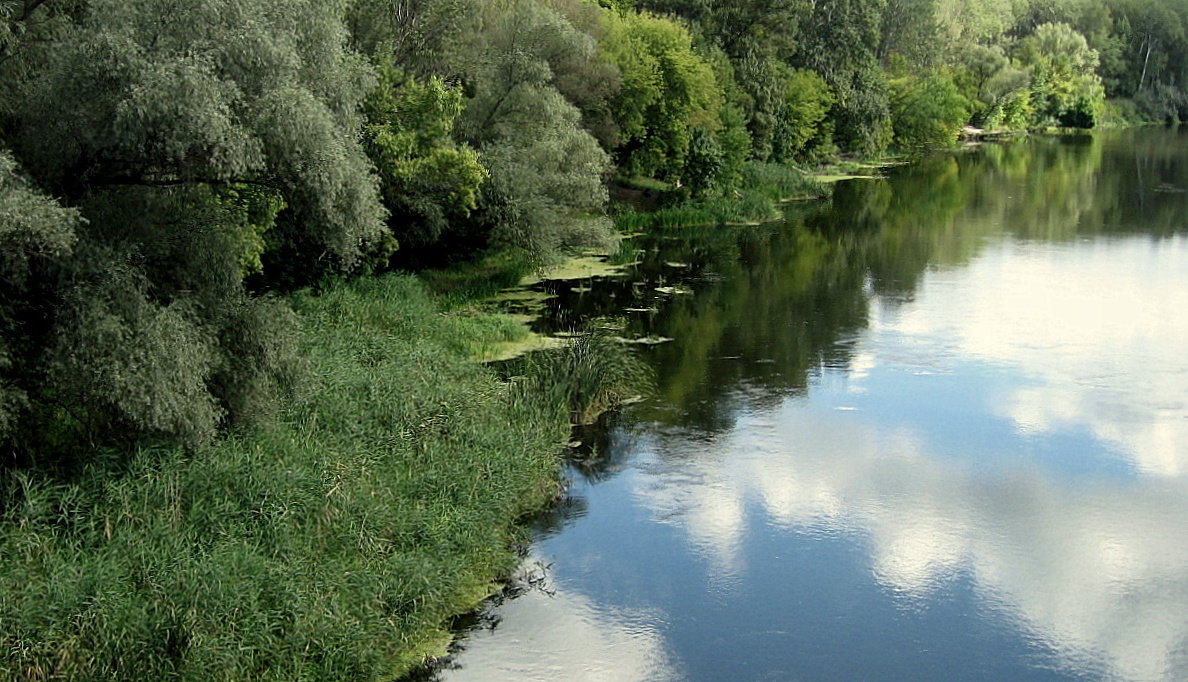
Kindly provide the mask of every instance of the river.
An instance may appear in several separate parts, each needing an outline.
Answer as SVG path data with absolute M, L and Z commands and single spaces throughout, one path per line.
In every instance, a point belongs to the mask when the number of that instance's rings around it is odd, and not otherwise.
M 541 328 L 563 329 L 602 315 L 619 321 L 623 337 L 672 340 L 638 348 L 656 370 L 657 392 L 580 437 L 565 501 L 541 519 L 517 590 L 485 610 L 440 680 L 1188 680 L 1188 130 L 1150 129 L 988 144 L 888 170 L 884 179 L 845 181 L 826 202 L 788 206 L 787 220 L 758 227 L 689 228 L 636 237 L 640 262 L 623 277 L 540 285 L 554 295 Z

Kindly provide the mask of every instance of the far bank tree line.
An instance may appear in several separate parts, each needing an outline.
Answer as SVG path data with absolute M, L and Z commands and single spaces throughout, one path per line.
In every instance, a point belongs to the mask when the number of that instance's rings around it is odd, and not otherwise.
M 568 248 L 609 240 L 606 181 L 614 175 L 652 177 L 699 196 L 733 196 L 751 163 L 795 164 L 951 143 L 962 124 L 1012 131 L 1050 125 L 1091 127 L 1104 118 L 1176 120 L 1188 113 L 1188 4 L 1131 0 L 540 0 L 0 0 L 0 443 L 21 462 L 52 446 L 160 437 L 197 446 L 225 428 L 266 418 L 299 373 L 291 310 L 275 294 L 317 284 L 329 275 L 453 261 L 499 248 L 530 264 L 546 263 Z

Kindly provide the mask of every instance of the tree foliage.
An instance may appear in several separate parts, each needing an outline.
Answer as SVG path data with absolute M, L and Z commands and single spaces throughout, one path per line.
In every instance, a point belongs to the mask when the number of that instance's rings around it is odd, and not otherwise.
M 887 0 L 821 0 L 815 4 L 803 28 L 803 38 L 796 60 L 800 66 L 818 72 L 833 90 L 835 96 L 833 113 L 835 141 L 843 150 L 865 153 L 880 152 L 890 140 L 889 112 L 884 79 L 878 64 L 876 50 L 879 43 L 881 19 Z
M 720 128 L 719 112 L 722 98 L 713 70 L 708 61 L 694 51 L 692 37 L 688 30 L 673 20 L 646 13 L 608 14 L 604 51 L 622 73 L 622 85 L 613 107 L 615 119 L 619 126 L 623 141 L 617 152 L 617 162 L 627 173 L 667 177 L 680 181 L 695 128 L 707 134 Z
M 581 114 L 554 85 L 564 65 L 594 57 L 594 45 L 560 14 L 547 7 L 523 0 L 486 9 L 484 31 L 468 72 L 477 85 L 460 124 L 464 137 L 477 146 L 492 176 L 479 195 L 479 221 L 488 243 L 523 249 L 539 262 L 555 259 L 564 247 L 606 242 L 610 235 L 608 222 L 598 218 L 608 196 L 601 179 L 609 170 L 609 159 L 594 137 L 581 126 Z
M 451 225 L 463 222 L 477 205 L 478 188 L 489 177 L 474 149 L 453 139 L 455 125 L 463 109 L 461 92 L 435 76 L 423 83 L 406 76 L 388 64 L 380 69 L 380 83 L 364 102 L 366 148 L 380 176 L 383 198 L 390 215 L 389 223 L 396 238 L 406 243 L 423 246 L 438 241 Z
M 89 439 L 155 436 L 196 444 L 209 440 L 220 424 L 232 424 L 266 413 L 275 391 L 290 384 L 294 365 L 287 329 L 292 317 L 267 299 L 248 296 L 243 279 L 285 256 L 292 272 L 321 262 L 323 268 L 349 268 L 361 262 L 387 235 L 376 177 L 359 141 L 359 102 L 375 81 L 371 67 L 345 49 L 346 31 L 336 10 L 314 1 L 231 5 L 216 1 L 137 0 L 132 2 L 93 0 L 75 15 L 56 10 L 54 31 L 13 51 L 5 64 L 26 96 L 3 102 L 5 136 L 30 179 L 16 180 L 14 160 L 5 156 L 7 240 L 38 247 L 35 259 L 14 248 L 4 266 L 28 271 L 24 287 L 7 299 L 4 343 L 10 366 L 22 369 L 5 383 L 24 396 L 22 439 L 40 431 L 75 432 Z M 70 208 L 31 198 L 34 185 Z
M 960 94 L 952 79 L 943 73 L 931 73 L 921 77 L 905 76 L 891 80 L 889 84 L 892 121 L 896 144 L 902 148 L 950 147 L 956 141 L 959 130 L 969 117 L 969 102 Z
M 22 362 L 32 350 L 29 346 L 31 341 L 21 328 L 29 313 L 25 304 L 38 284 L 33 278 L 36 271 L 48 264 L 60 261 L 72 255 L 78 239 L 77 231 L 83 222 L 77 210 L 65 207 L 53 199 L 37 191 L 22 175 L 16 162 L 9 153 L 0 149 L 0 442 L 12 436 L 27 405 L 30 368 Z
M 1055 121 L 1061 125 L 1083 128 L 1093 128 L 1097 112 L 1104 100 L 1104 90 L 1097 72 L 1098 62 L 1097 52 L 1089 47 L 1085 38 L 1065 23 L 1046 23 L 1036 28 L 1035 32 L 1020 41 L 1016 51 L 1016 58 L 1032 72 L 1031 90 L 1036 113 L 1047 121 Z
M 358 102 L 374 80 L 365 63 L 343 50 L 346 34 L 336 13 L 319 2 L 254 3 L 230 8 L 218 1 L 140 0 L 133 2 L 94 0 L 86 17 L 47 55 L 45 65 L 28 85 L 31 93 L 15 114 L 19 133 L 13 136 L 14 149 L 42 184 L 58 189 L 71 201 L 113 185 L 163 186 L 168 184 L 251 180 L 278 189 L 288 204 L 286 227 L 350 267 L 384 234 L 383 215 L 369 166 L 357 140 Z
M 778 161 L 798 160 L 831 148 L 831 128 L 827 122 L 828 115 L 835 100 L 832 90 L 821 76 L 811 71 L 799 69 L 788 72 L 782 110 L 774 141 L 773 158 Z
M 474 21 L 481 7 L 479 0 L 350 0 L 346 3 L 345 22 L 353 49 L 381 61 L 398 64 L 403 70 L 422 78 L 438 75 L 454 76 L 459 71 L 465 40 L 476 29 Z

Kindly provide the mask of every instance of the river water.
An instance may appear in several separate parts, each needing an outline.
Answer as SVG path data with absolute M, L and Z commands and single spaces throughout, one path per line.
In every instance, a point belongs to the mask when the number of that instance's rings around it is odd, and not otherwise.
M 440 678 L 447 680 L 1188 680 L 1188 131 L 1160 129 L 989 144 L 889 170 L 885 179 L 843 181 L 830 201 L 789 207 L 787 221 L 757 227 L 672 230 L 636 238 L 641 260 L 623 277 L 543 285 L 556 295 L 540 325 L 558 330 L 599 315 L 618 319 L 623 337 L 673 340 L 638 348 L 656 370 L 658 391 L 585 435 L 575 455 L 568 498 L 541 521 L 516 594 L 489 607 Z

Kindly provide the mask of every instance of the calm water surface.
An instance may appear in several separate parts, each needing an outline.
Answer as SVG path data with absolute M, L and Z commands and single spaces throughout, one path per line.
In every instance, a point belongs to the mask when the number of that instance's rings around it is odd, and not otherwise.
M 990 145 L 893 170 L 885 180 L 843 182 L 831 202 L 791 208 L 786 222 L 757 228 L 690 229 L 637 239 L 642 261 L 625 279 L 549 285 L 557 296 L 542 324 L 562 328 L 592 316 L 618 315 L 625 336 L 675 339 L 640 351 L 657 368 L 658 393 L 588 434 L 572 468 L 569 499 L 543 521 L 526 566 L 523 594 L 491 607 L 443 680 L 1188 680 L 1188 132 L 1157 130 Z

